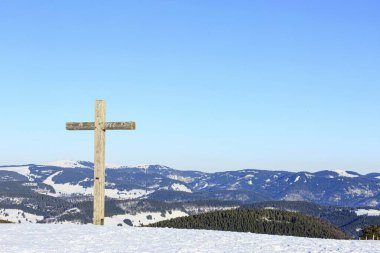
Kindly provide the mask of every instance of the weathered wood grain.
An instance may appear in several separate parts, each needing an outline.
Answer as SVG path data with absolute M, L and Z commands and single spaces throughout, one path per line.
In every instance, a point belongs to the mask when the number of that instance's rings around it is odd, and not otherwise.
M 95 123 L 93 122 L 67 122 L 66 125 L 66 130 L 94 130 L 95 128 Z
M 136 126 L 135 122 L 106 122 L 105 125 L 105 129 L 108 130 L 135 130 Z M 66 130 L 94 130 L 95 128 L 95 123 L 93 122 L 67 122 L 66 125 Z
M 105 189 L 104 190 L 105 184 L 105 133 L 106 111 L 106 102 L 98 99 L 95 103 L 95 125 L 94 148 L 94 186 L 93 219 L 93 225 L 103 225 L 104 221 Z
M 136 130 L 135 122 L 106 122 L 106 105 L 105 101 L 101 100 L 97 100 L 95 103 L 95 122 L 66 122 L 66 130 L 94 130 L 94 191 L 93 214 L 93 224 L 98 225 L 104 225 L 105 196 L 105 134 L 106 130 Z
M 135 122 L 106 122 L 106 130 L 134 130 L 136 129 L 136 125 Z

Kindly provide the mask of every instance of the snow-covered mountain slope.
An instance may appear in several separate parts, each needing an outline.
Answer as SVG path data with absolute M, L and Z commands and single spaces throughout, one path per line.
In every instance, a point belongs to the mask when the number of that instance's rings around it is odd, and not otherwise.
M 132 214 L 124 214 L 114 215 L 110 217 L 105 217 L 105 225 L 110 226 L 116 226 L 114 225 L 123 226 L 140 226 L 147 225 L 164 220 L 169 219 L 186 216 L 188 216 L 188 213 L 178 210 L 169 210 L 171 211 L 159 212 L 143 212 Z
M 89 168 L 92 166 L 87 166 L 81 161 L 64 160 L 61 160 L 57 161 L 53 161 L 41 164 L 42 165 L 47 166 L 51 166 L 65 168 Z
M 84 225 L 60 225 L 2 224 L 0 228 L 0 248 L 2 253 L 19 252 L 49 252 L 53 253 L 64 252 L 74 253 L 79 252 L 166 252 L 258 252 L 262 253 L 283 252 L 337 252 L 342 253 L 365 252 L 380 252 L 380 241 L 337 240 L 325 239 L 316 239 L 296 237 L 265 235 L 260 234 L 214 231 L 159 228 L 115 227 Z
M 0 171 L 4 173 L 1 174 L 6 174 L 3 172 L 13 172 L 18 173 L 18 174 L 26 177 L 29 178 L 30 173 L 29 166 L 0 166 Z M 4 182 L 7 179 L 3 177 Z
M 355 172 L 342 170 L 332 171 L 325 170 L 313 173 L 307 172 L 272 171 L 249 169 L 245 170 L 208 173 L 197 171 L 182 171 L 159 165 L 150 165 L 132 166 L 109 164 L 106 170 L 106 197 L 117 199 L 127 199 L 150 198 L 166 201 L 215 199 L 222 200 L 229 200 L 250 203 L 266 200 L 308 201 L 325 205 L 330 205 L 360 207 L 361 206 L 380 207 L 380 173 L 361 175 Z M 46 193 L 55 196 L 86 195 L 91 197 L 93 182 L 93 163 L 84 161 L 71 161 L 63 160 L 38 165 L 34 164 L 15 166 L 0 166 L 0 182 L 17 181 L 26 181 L 42 183 L 54 190 Z
M 359 209 L 355 211 L 356 215 L 359 216 L 364 216 L 362 215 L 371 216 L 380 216 L 380 210 L 370 209 Z
M 32 214 L 19 209 L 10 209 L 0 208 L 0 219 L 16 223 L 27 223 L 25 222 L 32 223 L 36 223 L 44 219 L 44 216 Z

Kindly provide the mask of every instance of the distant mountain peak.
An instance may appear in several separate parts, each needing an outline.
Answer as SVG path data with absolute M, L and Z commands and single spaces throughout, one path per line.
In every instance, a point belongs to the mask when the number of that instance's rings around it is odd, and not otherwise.
M 41 165 L 46 166 L 52 166 L 66 168 L 90 168 L 90 166 L 88 166 L 89 162 L 82 161 L 66 160 L 56 160 L 58 161 L 53 161 L 41 164 Z
M 359 174 L 358 173 L 342 170 L 334 170 L 334 172 L 338 174 L 341 177 L 347 177 L 352 178 L 359 177 Z

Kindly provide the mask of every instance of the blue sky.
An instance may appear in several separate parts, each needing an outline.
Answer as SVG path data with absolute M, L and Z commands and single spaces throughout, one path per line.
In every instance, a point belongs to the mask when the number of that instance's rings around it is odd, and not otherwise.
M 0 164 L 36 163 L 58 159 L 93 160 L 93 132 L 69 132 L 65 130 L 65 121 L 93 121 L 94 99 L 105 99 L 107 103 L 107 120 L 112 121 L 137 121 L 137 131 L 108 131 L 107 136 L 107 162 L 127 164 L 163 164 L 177 168 L 210 171 L 250 168 L 300 170 L 345 169 L 365 173 L 379 170 L 380 164 L 379 148 L 380 144 L 380 31 L 379 1 L 166 1 L 21 1 L 1 0 L 0 5 L 0 63 L 1 111 L 0 137 L 1 141 Z

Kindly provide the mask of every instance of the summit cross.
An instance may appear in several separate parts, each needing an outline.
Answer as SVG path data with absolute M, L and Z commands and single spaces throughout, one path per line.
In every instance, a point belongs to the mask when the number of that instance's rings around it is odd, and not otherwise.
M 103 100 L 96 100 L 95 105 L 95 122 L 66 122 L 66 130 L 94 130 L 94 190 L 93 213 L 93 225 L 104 225 L 105 187 L 105 134 L 106 130 L 135 130 L 135 122 L 106 122 L 106 102 Z

